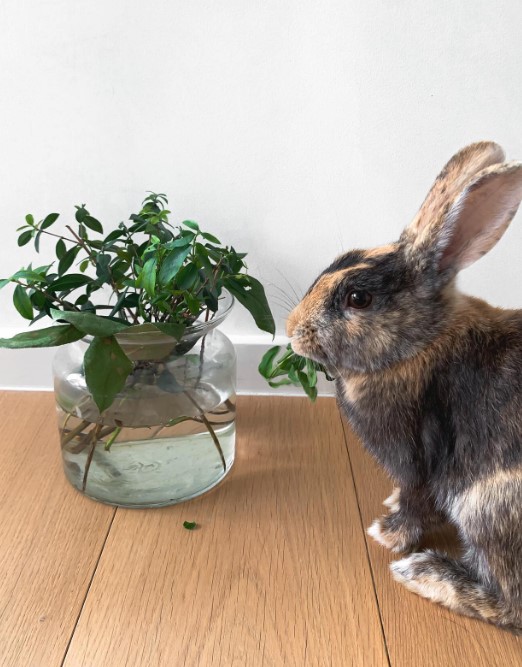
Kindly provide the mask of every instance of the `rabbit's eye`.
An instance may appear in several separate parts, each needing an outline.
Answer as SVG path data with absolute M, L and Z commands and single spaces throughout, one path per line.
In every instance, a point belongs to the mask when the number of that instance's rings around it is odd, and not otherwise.
M 348 294 L 346 301 L 347 306 L 351 308 L 362 309 L 369 307 L 372 302 L 372 296 L 369 292 L 362 290 L 354 290 Z

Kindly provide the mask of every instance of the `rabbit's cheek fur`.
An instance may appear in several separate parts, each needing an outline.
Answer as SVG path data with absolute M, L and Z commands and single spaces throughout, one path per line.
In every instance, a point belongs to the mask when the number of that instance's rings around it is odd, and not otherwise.
M 328 337 L 327 333 L 331 327 L 331 314 L 327 312 L 324 306 L 326 295 L 330 293 L 342 279 L 342 275 L 335 274 L 323 276 L 318 280 L 315 288 L 307 293 L 302 301 L 290 314 L 287 321 L 287 334 L 290 338 L 293 350 L 297 353 L 323 363 L 327 361 L 328 354 L 324 344 L 328 344 Z
M 427 299 L 423 303 L 414 289 L 387 295 L 375 294 L 375 305 L 367 310 L 354 310 L 338 317 L 338 321 L 323 332 L 323 337 L 328 340 L 323 345 L 331 361 L 337 368 L 352 372 L 373 372 L 388 368 L 406 359 L 413 357 L 436 337 L 441 328 L 441 313 L 448 311 L 442 307 L 437 309 L 434 316 L 433 299 Z M 441 307 L 445 299 L 440 297 Z
M 415 354 L 436 335 L 447 315 L 447 304 L 451 297 L 446 291 L 430 281 L 422 266 L 408 267 L 405 262 L 405 250 L 400 244 L 391 244 L 370 250 L 356 250 L 338 257 L 314 282 L 302 301 L 290 315 L 286 331 L 292 339 L 292 347 L 299 354 L 310 357 L 338 370 L 373 371 L 388 367 Z M 373 301 L 367 309 L 348 308 L 345 301 L 351 290 L 364 290 L 372 295 Z M 451 280 L 446 287 L 453 291 Z

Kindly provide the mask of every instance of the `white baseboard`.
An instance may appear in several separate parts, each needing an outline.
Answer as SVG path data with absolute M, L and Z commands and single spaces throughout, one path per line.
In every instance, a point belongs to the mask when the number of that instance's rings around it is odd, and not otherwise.
M 20 350 L 0 349 L 0 389 L 9 390 L 52 390 L 51 364 L 55 350 L 50 348 Z M 257 367 L 265 351 L 275 344 L 286 344 L 286 339 L 278 337 L 273 341 L 266 342 L 266 336 L 230 336 L 235 346 L 238 359 L 238 393 L 253 395 L 277 395 L 304 396 L 304 392 L 300 388 L 289 386 L 273 389 L 269 387 L 265 379 L 259 374 Z M 318 387 L 320 395 L 335 395 L 333 383 L 320 378 Z M 10 337 L 18 332 L 12 330 L 0 330 L 0 337 Z

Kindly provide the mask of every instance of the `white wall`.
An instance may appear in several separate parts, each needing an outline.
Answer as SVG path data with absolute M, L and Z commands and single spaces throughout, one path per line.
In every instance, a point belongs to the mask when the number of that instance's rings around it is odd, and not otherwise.
M 302 294 L 314 277 L 340 250 L 392 241 L 413 216 L 437 171 L 454 151 L 468 142 L 489 137 L 506 146 L 509 157 L 522 159 L 522 88 L 520 84 L 522 5 L 512 0 L 390 1 L 223 0 L 219 2 L 164 0 L 145 2 L 117 0 L 2 0 L 0 7 L 0 277 L 7 276 L 32 258 L 30 248 L 17 249 L 15 229 L 29 211 L 40 217 L 52 210 L 72 215 L 74 203 L 85 203 L 105 224 L 115 224 L 138 207 L 146 189 L 169 193 L 176 221 L 190 217 L 250 255 L 250 270 L 266 284 L 283 333 L 284 308 L 279 306 L 278 289 Z M 520 213 L 498 248 L 462 276 L 462 287 L 503 306 L 519 306 L 522 217 Z M 4 333 L 24 328 L 24 322 L 11 308 L 8 288 L 0 293 L 1 326 Z M 238 307 L 225 328 L 233 335 L 257 335 L 256 327 Z M 1 355 L 4 368 L 14 356 L 15 352 Z

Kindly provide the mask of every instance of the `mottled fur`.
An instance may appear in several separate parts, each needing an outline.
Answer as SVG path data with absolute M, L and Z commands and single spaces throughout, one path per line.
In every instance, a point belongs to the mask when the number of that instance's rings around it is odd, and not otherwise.
M 422 551 L 392 564 L 393 575 L 411 590 L 457 611 L 517 631 L 522 627 L 522 311 L 503 310 L 458 292 L 455 286 L 456 273 L 493 247 L 508 226 L 522 198 L 522 164 L 502 163 L 503 151 L 495 144 L 483 142 L 462 149 L 443 169 L 412 224 L 403 233 L 398 242 L 368 251 L 355 250 L 340 257 L 318 277 L 287 323 L 294 351 L 326 364 L 337 377 L 338 401 L 364 444 L 399 486 L 388 501 L 391 513 L 375 521 L 368 531 L 382 544 L 396 551 L 409 551 L 418 545 L 428 525 L 447 519 L 457 526 L 464 545 L 464 556 L 458 561 L 433 551 Z M 374 297 L 370 306 L 361 310 L 348 307 L 347 296 L 352 290 L 367 291 Z

